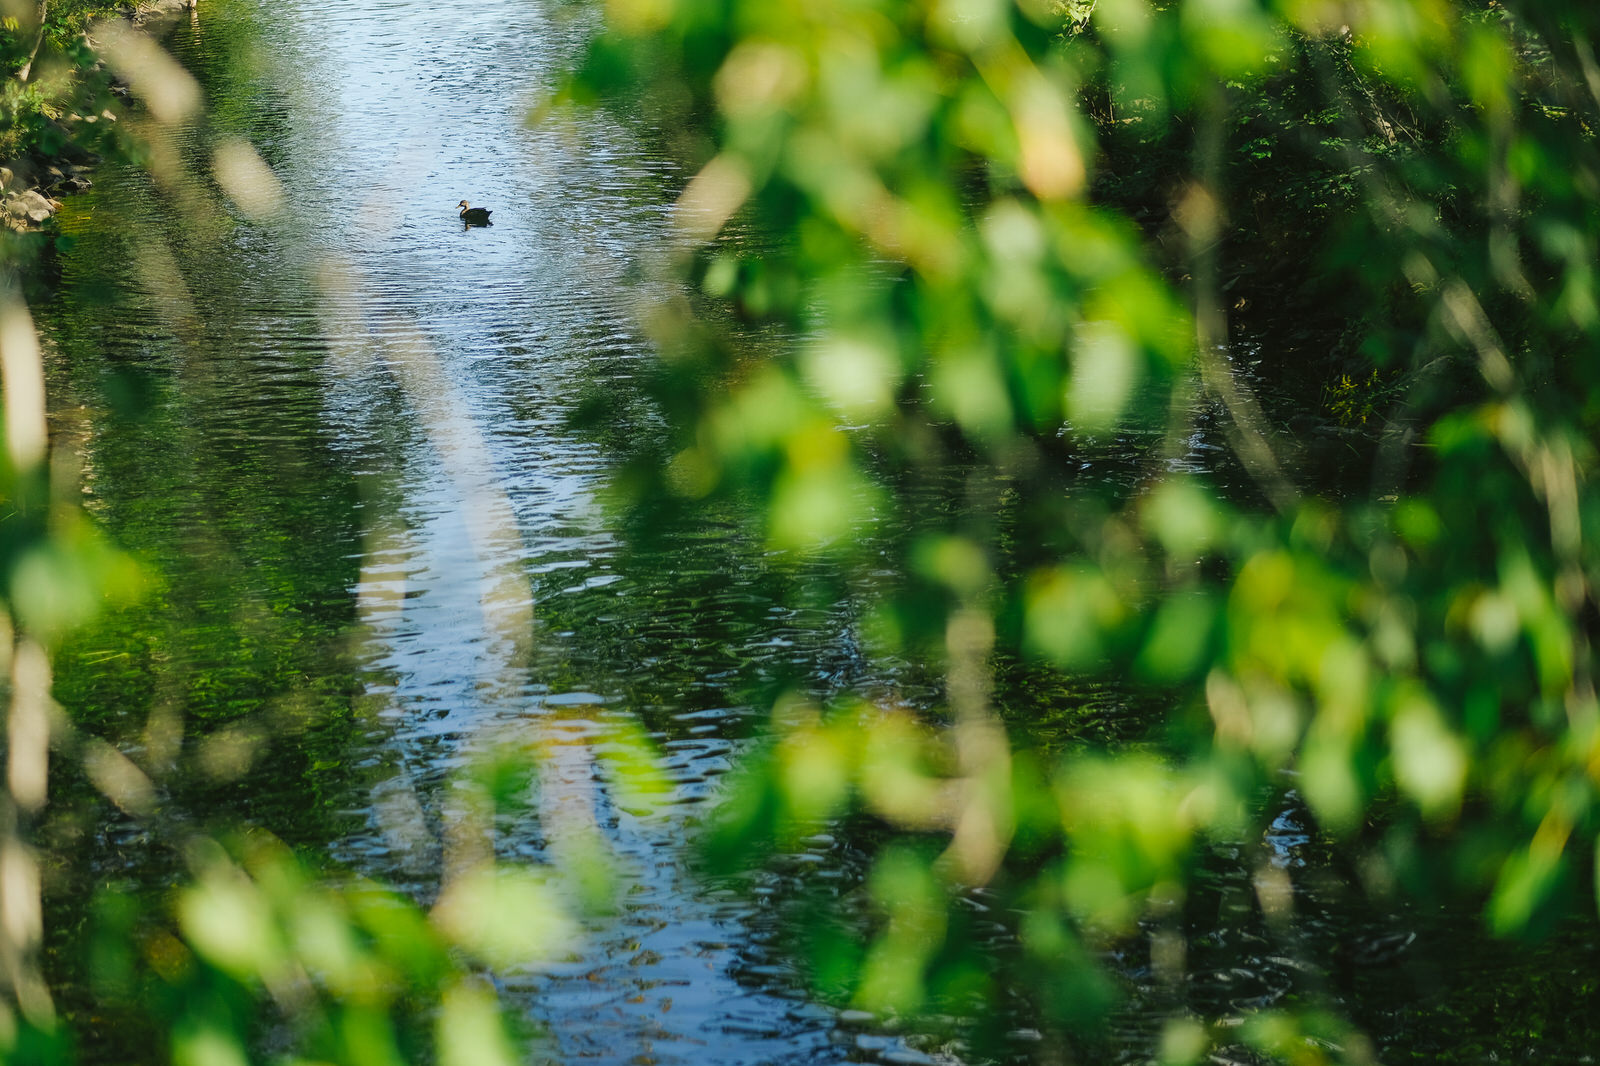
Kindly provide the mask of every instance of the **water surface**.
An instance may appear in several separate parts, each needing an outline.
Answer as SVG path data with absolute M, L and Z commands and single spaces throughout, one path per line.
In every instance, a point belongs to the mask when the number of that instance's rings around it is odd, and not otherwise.
M 452 864 L 453 776 L 498 742 L 538 746 L 546 768 L 523 816 L 498 825 L 493 845 L 504 857 L 542 863 L 573 833 L 600 831 L 624 872 L 621 908 L 573 952 L 504 981 L 512 1004 L 547 1027 L 546 1057 L 606 1063 L 1059 1060 L 1069 1052 L 1031 1026 L 1029 989 L 1012 990 L 1015 1015 L 995 1021 L 997 1048 L 973 1054 L 937 1028 L 897 1033 L 808 996 L 787 943 L 806 898 L 847 895 L 864 871 L 870 828 L 820 834 L 738 889 L 691 878 L 683 844 L 704 804 L 766 715 L 757 695 L 784 684 L 933 705 L 938 687 L 912 664 L 865 659 L 858 630 L 868 588 L 770 561 L 732 504 L 641 549 L 603 506 L 604 487 L 629 441 L 665 431 L 640 384 L 655 355 L 639 325 L 641 307 L 682 294 L 654 278 L 674 195 L 687 178 L 642 126 L 596 113 L 561 125 L 526 120 L 593 26 L 586 6 L 513 0 L 286 0 L 264 15 L 218 1 L 175 32 L 170 45 L 207 87 L 210 116 L 162 136 L 172 168 L 109 167 L 61 219 L 78 243 L 60 256 L 60 289 L 36 309 L 48 345 L 56 431 L 75 446 L 89 510 L 162 580 L 145 603 L 110 618 L 64 654 L 58 696 L 79 722 L 159 771 L 176 807 L 259 824 L 298 845 L 430 900 Z M 1499 955 L 1476 971 L 1440 948 L 1454 918 L 1376 913 L 1319 849 L 1290 787 L 1267 837 L 1209 855 L 1186 920 L 1190 976 L 1174 989 L 1138 943 L 1111 958 L 1130 995 L 1115 1032 L 1088 1053 L 1105 1061 L 1146 1061 L 1169 1010 L 1225 1017 L 1319 993 L 1345 1005 L 1401 1056 L 1448 1043 L 1411 1032 L 1437 1023 L 1453 993 L 1481 996 L 1503 973 Z M 1155 716 L 1121 693 L 1016 670 L 1003 694 L 1047 745 L 1139 741 Z M 77 868 L 58 872 L 58 892 L 112 878 L 150 887 L 178 876 L 147 829 L 101 808 Z M 279 175 L 286 204 L 275 218 L 251 222 L 220 200 L 202 169 L 214 144 L 245 136 Z M 633 730 L 651 738 L 672 789 L 646 804 L 621 803 L 603 768 L 606 751 Z M 1262 921 L 1253 880 L 1265 861 L 1303 881 L 1299 919 L 1287 929 Z M 966 901 L 1003 973 L 1015 921 L 978 892 Z M 1213 420 L 1202 410 L 1182 465 L 1228 478 Z M 1126 440 L 1083 466 L 1112 481 L 1135 472 L 1152 442 Z M 1585 930 L 1552 948 L 1543 975 L 1593 959 L 1595 939 Z M 1474 1013 L 1469 1038 L 1488 1050 L 1518 1046 L 1520 1030 Z M 494 227 L 462 228 L 453 207 L 462 198 L 493 208 Z M 577 428 L 598 396 L 613 420 L 607 429 Z

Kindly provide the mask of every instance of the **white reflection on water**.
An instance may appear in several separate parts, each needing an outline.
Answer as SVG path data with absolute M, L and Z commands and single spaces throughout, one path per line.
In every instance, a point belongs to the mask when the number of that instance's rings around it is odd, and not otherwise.
M 278 167 L 287 202 L 275 232 L 317 282 L 327 358 L 325 416 L 362 482 L 366 525 L 357 598 L 369 642 L 370 692 L 390 726 L 382 759 L 397 771 L 373 790 L 368 833 L 338 845 L 344 859 L 429 894 L 484 853 L 460 843 L 471 808 L 453 799 L 446 778 L 489 743 L 534 745 L 544 758 L 532 816 L 498 830 L 491 846 L 502 857 L 541 863 L 596 831 L 606 839 L 624 880 L 621 914 L 592 923 L 590 940 L 574 955 L 503 979 L 519 1003 L 549 1025 L 554 1054 L 610 1063 L 714 1058 L 717 1062 L 830 1061 L 846 1056 L 919 1058 L 901 1039 L 838 1034 L 833 1014 L 798 997 L 792 974 L 751 949 L 743 923 L 751 904 L 706 896 L 684 872 L 685 818 L 726 768 L 736 745 L 721 734 L 743 716 L 733 708 L 680 708 L 658 759 L 675 790 L 658 803 L 621 808 L 595 758 L 635 718 L 622 684 L 627 663 L 567 654 L 593 634 L 540 628 L 538 594 L 596 599 L 580 617 L 636 640 L 603 604 L 626 597 L 639 580 L 617 571 L 616 542 L 594 500 L 609 457 L 565 428 L 567 414 L 584 388 L 624 387 L 651 352 L 635 325 L 635 307 L 654 296 L 641 265 L 663 242 L 679 177 L 603 116 L 560 128 L 528 128 L 524 115 L 587 29 L 524 2 L 334 3 L 291 4 L 267 26 L 266 57 L 286 115 Z M 463 230 L 452 206 L 464 198 L 494 209 L 494 227 Z M 671 709 L 682 695 L 665 691 L 647 698 Z M 750 636 L 767 653 L 791 640 Z M 734 581 L 721 595 L 749 599 Z

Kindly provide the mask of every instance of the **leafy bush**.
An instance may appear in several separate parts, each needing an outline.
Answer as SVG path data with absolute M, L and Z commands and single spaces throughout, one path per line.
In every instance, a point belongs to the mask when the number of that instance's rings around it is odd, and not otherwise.
M 773 551 L 822 558 L 882 595 L 867 633 L 877 654 L 934 656 L 948 677 L 931 735 L 893 708 L 778 702 L 775 746 L 730 803 L 713 852 L 726 862 L 860 809 L 930 847 L 885 846 L 869 884 L 884 921 L 857 970 L 829 970 L 846 999 L 882 1012 L 925 1010 L 975 966 L 955 916 L 966 893 L 1007 885 L 1043 1011 L 1068 1026 L 1095 1015 L 1082 981 L 1095 948 L 1162 928 L 1206 846 L 1259 834 L 1271 797 L 1292 786 L 1330 840 L 1420 899 L 1473 898 L 1502 935 L 1548 928 L 1593 866 L 1597 800 L 1591 766 L 1600 720 L 1593 683 L 1596 362 L 1596 102 L 1586 88 L 1597 17 L 1587 5 L 1388 0 L 1348 5 L 1100 0 L 1084 28 L 1058 4 L 616 0 L 567 96 L 577 102 L 625 98 L 668 135 L 695 172 L 676 203 L 684 250 L 668 267 L 797 338 L 771 357 L 748 359 L 710 317 L 678 309 L 655 319 L 667 358 L 657 385 L 682 427 L 672 446 L 639 462 L 637 510 L 659 515 L 723 493 L 760 499 Z M 994 668 L 1019 657 L 1057 671 L 1158 687 L 1171 700 L 1173 728 L 1160 753 L 1111 749 L 1038 762 L 1005 743 Z M 1304 422 L 1256 395 L 1239 355 L 1274 338 L 1259 316 L 1287 323 L 1290 342 L 1261 361 L 1310 371 L 1309 403 L 1330 379 L 1333 414 L 1371 429 L 1354 491 L 1325 492 L 1295 464 L 1318 444 L 1275 429 Z M 1208 403 L 1220 411 L 1239 475 L 1227 489 L 1178 461 Z M 1245 1030 L 1262 1051 L 1285 1055 L 1324 1023 L 1310 1014 L 1261 1017 Z M 872 582 L 884 560 L 855 555 L 862 528 L 902 529 L 895 582 Z M 1130 441 L 1147 442 L 1128 477 L 1095 482 L 1070 475 Z M 763 234 L 756 245 L 723 234 L 735 217 Z M 1183 1044 L 1173 1062 L 1203 1058 L 1207 1036 Z

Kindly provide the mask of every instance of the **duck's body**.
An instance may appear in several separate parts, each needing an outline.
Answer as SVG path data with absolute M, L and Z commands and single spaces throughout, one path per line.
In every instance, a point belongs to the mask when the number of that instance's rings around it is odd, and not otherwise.
M 470 207 L 468 201 L 462 200 L 458 205 L 460 209 L 459 216 L 467 226 L 473 225 L 484 226 L 491 225 L 490 219 L 491 211 L 480 207 L 476 208 Z

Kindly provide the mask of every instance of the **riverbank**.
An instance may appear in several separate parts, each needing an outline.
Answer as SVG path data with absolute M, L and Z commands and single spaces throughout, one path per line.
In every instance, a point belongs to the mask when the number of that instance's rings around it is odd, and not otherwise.
M 9 76 L 16 91 L 9 94 L 16 102 L 4 117 L 8 128 L 3 133 L 13 154 L 0 164 L 0 225 L 21 234 L 42 228 L 63 205 L 58 197 L 86 190 L 92 185 L 91 170 L 107 150 L 116 150 L 117 100 L 127 95 L 127 88 L 108 67 L 95 41 L 95 28 L 106 19 L 124 20 L 147 34 L 159 38 L 169 32 L 183 14 L 195 10 L 197 0 L 142 0 L 134 4 L 73 11 L 69 22 L 37 29 L 31 46 L 20 49 L 25 56 Z M 69 44 L 41 52 L 46 41 L 69 30 L 80 19 L 89 27 L 68 40 Z

